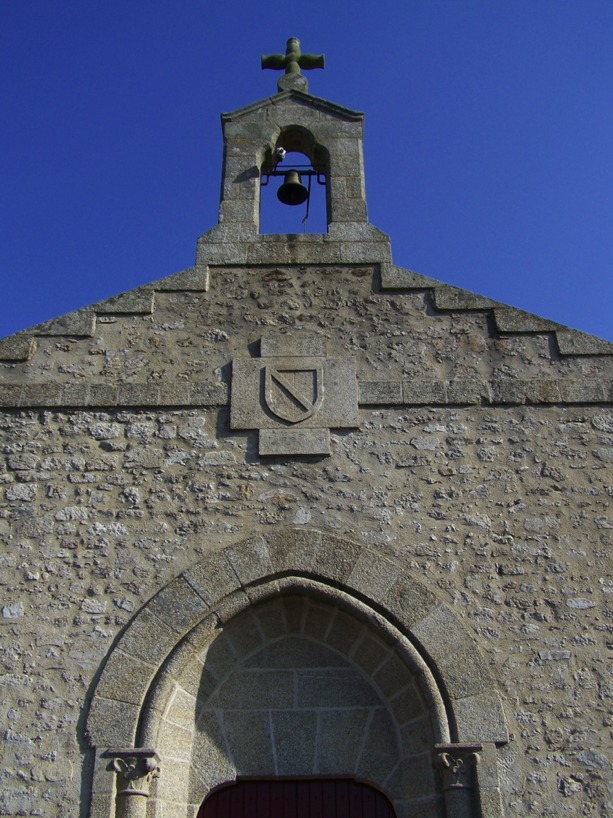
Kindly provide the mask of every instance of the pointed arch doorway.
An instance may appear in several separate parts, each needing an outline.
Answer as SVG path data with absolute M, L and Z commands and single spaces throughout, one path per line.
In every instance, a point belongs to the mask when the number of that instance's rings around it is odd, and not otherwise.
M 196 818 L 396 818 L 392 805 L 382 793 L 369 785 L 349 778 L 318 778 L 304 779 L 283 779 L 238 780 L 215 790 L 203 801 Z
M 375 550 L 314 531 L 291 531 L 266 538 L 251 539 L 210 555 L 171 582 L 139 612 L 108 657 L 92 698 L 87 723 L 87 741 L 97 749 L 91 811 L 102 818 L 122 818 L 127 797 L 140 799 L 138 816 L 193 818 L 208 795 L 236 780 L 341 777 L 370 782 L 389 797 L 399 818 L 463 818 L 480 815 L 486 801 L 488 818 L 502 817 L 497 749 L 509 740 L 503 708 L 493 680 L 473 642 L 451 610 L 407 570 Z M 122 769 L 134 774 L 141 788 L 119 793 Z

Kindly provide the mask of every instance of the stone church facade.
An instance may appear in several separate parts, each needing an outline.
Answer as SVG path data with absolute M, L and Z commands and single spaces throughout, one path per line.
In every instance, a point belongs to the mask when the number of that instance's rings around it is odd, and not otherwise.
M 294 59 L 272 97 L 223 116 L 224 150 L 219 223 L 199 239 L 194 267 L 0 340 L 2 663 L 0 670 L 3 734 L 0 815 L 76 818 L 215 818 L 214 795 L 227 791 L 229 802 L 277 781 L 334 793 L 337 818 L 352 818 L 374 793 L 397 818 L 439 818 L 610 814 L 611 679 L 610 674 L 613 513 L 613 344 L 393 265 L 389 239 L 367 220 L 362 157 L 362 115 L 310 94 Z M 303 154 L 325 182 L 328 231 L 322 234 L 263 234 L 258 230 L 261 177 L 275 171 L 278 147 Z

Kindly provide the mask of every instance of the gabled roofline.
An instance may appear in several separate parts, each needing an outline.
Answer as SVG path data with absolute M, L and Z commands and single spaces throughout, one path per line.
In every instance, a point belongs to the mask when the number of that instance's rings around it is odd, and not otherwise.
M 364 122 L 364 113 L 353 110 L 321 98 L 296 90 L 290 90 L 281 92 L 230 112 L 220 114 L 222 123 L 230 122 L 263 108 L 275 105 L 285 101 L 291 101 L 324 111 L 330 115 L 347 121 Z

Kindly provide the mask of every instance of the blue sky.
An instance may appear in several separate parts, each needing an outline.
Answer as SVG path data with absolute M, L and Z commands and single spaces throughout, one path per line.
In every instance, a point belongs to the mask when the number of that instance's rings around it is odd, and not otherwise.
M 259 70 L 259 54 L 283 51 L 288 36 L 299 36 L 304 50 L 326 54 L 326 70 L 309 72 L 310 93 L 366 113 L 365 146 L 366 179 L 370 221 L 391 236 L 394 261 L 400 265 L 612 340 L 613 178 L 613 3 L 609 0 L 333 0 L 303 3 L 185 0 L 5 0 L 0 5 L 0 94 L 3 124 L 0 132 L 1 336 L 192 265 L 197 237 L 217 222 L 222 147 L 219 115 L 276 92 L 276 72 Z

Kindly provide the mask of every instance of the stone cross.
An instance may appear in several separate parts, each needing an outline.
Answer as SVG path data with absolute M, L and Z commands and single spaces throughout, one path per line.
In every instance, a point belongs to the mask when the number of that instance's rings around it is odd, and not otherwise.
M 305 91 L 309 90 L 306 78 L 301 73 L 300 68 L 307 70 L 318 68 L 324 69 L 325 55 L 301 54 L 300 47 L 300 42 L 298 38 L 292 37 L 287 40 L 285 55 L 279 54 L 270 55 L 261 57 L 261 69 L 285 70 L 284 74 L 279 79 L 277 85 L 279 91 L 295 89 Z

